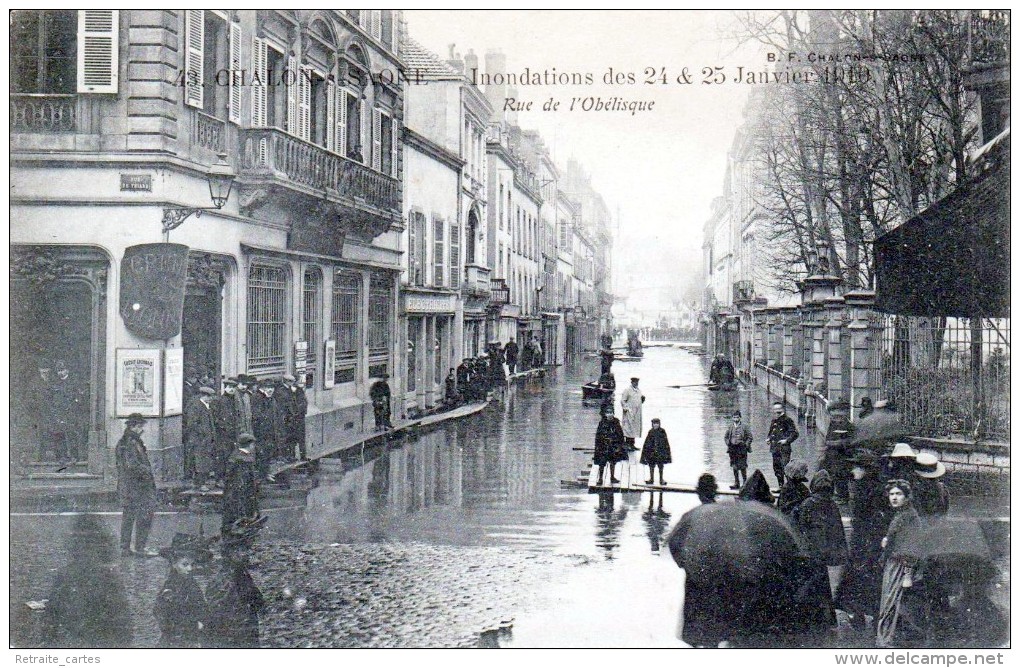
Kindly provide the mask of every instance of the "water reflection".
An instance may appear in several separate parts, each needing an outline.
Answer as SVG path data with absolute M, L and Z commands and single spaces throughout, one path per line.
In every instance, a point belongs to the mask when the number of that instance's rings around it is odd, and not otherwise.
M 646 528 L 646 533 L 651 545 L 651 552 L 658 554 L 664 535 L 669 528 L 671 513 L 665 511 L 663 507 L 664 498 L 664 492 L 650 492 L 648 496 L 648 507 L 641 515 Z
M 572 448 L 592 446 L 599 411 L 581 406 L 580 386 L 598 372 L 598 360 L 587 360 L 581 368 L 550 371 L 546 378 L 515 384 L 504 403 L 494 403 L 477 415 L 370 447 L 339 459 L 325 460 L 303 508 L 275 514 L 273 532 L 295 540 L 348 542 L 421 541 L 449 544 L 512 544 L 523 548 L 577 550 L 583 544 L 591 545 L 590 502 L 585 493 L 561 487 L 560 480 L 573 480 L 590 467 L 591 455 Z M 733 392 L 709 392 L 704 386 L 675 389 L 668 386 L 702 383 L 708 374 L 702 359 L 679 349 L 651 348 L 641 362 L 628 365 L 622 375 L 639 377 L 647 398 L 645 432 L 652 417 L 659 417 L 670 436 L 674 462 L 666 466 L 665 479 L 692 486 L 702 472 L 711 472 L 727 487 L 731 476 L 723 436 L 733 410 L 741 409 L 756 439 L 749 460 L 750 467 L 769 471 L 770 457 L 764 439 L 768 424 L 768 401 L 756 387 Z M 643 494 L 627 494 L 618 499 L 599 499 L 597 550 L 613 556 L 629 505 L 635 508 L 634 519 L 642 515 Z M 659 495 L 644 523 L 635 523 L 636 535 L 655 532 L 697 499 L 687 495 Z M 806 457 L 809 450 L 807 437 L 794 443 L 794 456 Z
M 617 495 L 612 492 L 598 492 L 598 506 L 595 517 L 595 545 L 603 551 L 606 561 L 614 558 L 613 550 L 619 547 L 620 532 L 627 515 L 628 508 L 622 503 L 618 511 L 615 507 Z

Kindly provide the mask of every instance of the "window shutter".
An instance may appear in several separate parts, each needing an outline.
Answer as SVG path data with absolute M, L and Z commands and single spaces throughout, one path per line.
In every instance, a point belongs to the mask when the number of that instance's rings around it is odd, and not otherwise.
M 381 171 L 382 157 L 381 153 L 382 145 L 382 112 L 378 109 L 373 108 L 372 123 L 372 168 L 377 171 Z
M 300 137 L 306 141 L 310 141 L 310 117 L 311 95 L 311 70 L 308 68 L 301 68 L 298 73 L 298 133 Z
M 204 79 L 204 10 L 185 10 L 185 103 L 190 106 L 202 109 L 204 102 L 204 91 L 203 87 Z
M 298 88 L 300 84 L 301 73 L 298 67 L 297 58 L 294 56 L 288 56 L 287 63 L 287 74 L 283 78 L 286 83 L 291 83 L 291 77 L 298 76 L 297 85 L 286 85 L 287 101 L 287 110 L 286 129 L 289 134 L 296 136 L 300 136 L 298 112 Z
M 370 21 L 370 32 L 373 38 L 380 40 L 382 35 L 382 10 L 371 10 Z
M 408 283 L 411 285 L 416 285 L 417 267 L 417 252 L 416 254 L 417 245 L 416 213 L 412 211 L 409 215 L 408 228 Z
M 336 152 L 343 156 L 347 156 L 347 107 L 349 92 L 345 90 L 341 89 L 336 97 L 336 104 L 337 104 L 335 117 L 336 133 Z
M 460 287 L 461 268 L 460 263 L 460 224 L 456 221 L 452 221 L 450 231 L 450 287 L 456 289 Z
M 391 162 L 391 173 L 390 175 L 396 178 L 398 174 L 397 170 L 398 144 L 397 117 L 394 115 L 391 120 L 391 132 L 392 136 L 391 143 L 391 151 L 392 155 Z
M 336 125 L 336 109 L 338 96 L 335 81 L 331 80 L 327 80 L 326 85 L 326 117 L 325 140 L 327 150 L 338 153 L 340 152 L 337 147 L 336 140 L 338 135 Z
M 234 80 L 234 76 L 239 76 L 242 68 L 241 59 L 241 47 L 242 31 L 239 23 L 231 22 L 229 26 L 229 66 L 230 70 L 229 77 L 229 120 L 240 125 L 241 119 L 241 87 Z
M 119 10 L 79 10 L 78 15 L 77 71 L 77 93 L 118 93 L 119 57 Z
M 445 266 L 444 261 L 444 230 L 445 224 L 442 218 L 434 218 L 434 255 L 433 259 L 434 271 L 434 277 L 433 284 L 437 287 L 442 287 L 444 283 Z
M 359 134 L 359 141 L 363 164 L 369 164 L 365 156 L 370 147 L 366 145 L 368 117 L 368 108 L 366 99 L 361 99 L 359 104 L 360 108 L 359 125 L 360 123 Z
M 252 84 L 252 116 L 251 123 L 253 127 L 265 127 L 267 122 L 267 90 L 266 83 L 268 55 L 266 40 L 254 36 L 253 41 L 253 79 L 258 80 Z

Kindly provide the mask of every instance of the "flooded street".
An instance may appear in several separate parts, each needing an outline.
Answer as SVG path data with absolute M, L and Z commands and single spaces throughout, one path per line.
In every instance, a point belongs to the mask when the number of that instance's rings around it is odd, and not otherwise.
M 671 525 L 698 501 L 693 494 L 632 493 L 601 496 L 562 485 L 590 468 L 590 455 L 572 448 L 592 446 L 599 411 L 581 406 L 580 384 L 596 375 L 598 360 L 586 360 L 583 369 L 551 371 L 545 379 L 516 384 L 504 404 L 494 403 L 480 414 L 323 462 L 310 490 L 271 495 L 262 502 L 271 520 L 259 540 L 259 567 L 255 575 L 270 604 L 262 620 L 262 645 L 279 647 L 596 646 L 673 646 L 681 574 L 661 543 Z M 749 419 L 756 442 L 749 463 L 772 479 L 771 462 L 764 440 L 768 422 L 767 401 L 760 389 L 719 394 L 700 387 L 674 389 L 667 386 L 703 383 L 706 373 L 700 357 L 679 349 L 650 347 L 643 361 L 613 365 L 621 388 L 635 375 L 646 396 L 644 426 L 658 416 L 670 437 L 674 462 L 666 467 L 666 480 L 692 485 L 703 471 L 713 472 L 725 488 L 731 478 L 722 437 L 730 414 L 738 407 Z M 12 544 L 39 558 L 12 567 L 12 603 L 45 597 L 54 573 L 67 559 L 63 546 L 70 518 L 58 516 L 13 516 Z M 152 646 L 158 635 L 151 614 L 152 601 L 167 571 L 164 560 L 128 560 L 118 565 L 136 615 L 135 645 Z M 169 512 L 157 515 L 151 545 L 166 545 L 175 531 L 216 533 L 219 517 Z M 794 456 L 809 456 L 807 437 L 794 443 Z M 105 516 L 111 537 L 116 536 L 118 515 Z M 32 618 L 23 627 L 31 638 Z

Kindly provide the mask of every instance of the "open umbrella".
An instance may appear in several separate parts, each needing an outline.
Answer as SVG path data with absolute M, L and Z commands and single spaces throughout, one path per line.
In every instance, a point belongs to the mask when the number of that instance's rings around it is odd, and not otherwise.
M 937 568 L 943 573 L 952 576 L 954 580 L 971 582 L 989 578 L 995 574 L 991 551 L 983 532 L 977 522 L 965 519 L 929 518 L 922 527 L 909 537 L 902 548 L 904 552 L 915 557 L 929 569 Z
M 855 448 L 861 447 L 870 449 L 880 454 L 888 443 L 903 441 L 907 433 L 895 411 L 880 408 L 854 423 L 854 432 L 848 446 Z
M 770 506 L 759 503 L 740 502 L 729 504 L 707 504 L 696 507 L 684 515 L 670 534 L 668 543 L 671 554 L 678 565 L 686 570 L 689 578 L 706 580 L 718 577 L 736 576 L 745 581 L 757 582 L 771 566 L 791 566 L 804 551 L 802 538 L 783 515 Z
M 666 541 L 674 560 L 687 573 L 683 611 L 683 639 L 690 644 L 714 647 L 724 640 L 742 646 L 770 646 L 789 642 L 781 639 L 818 630 L 823 631 L 806 612 L 814 603 L 800 598 L 800 582 L 806 574 L 803 542 L 798 533 L 778 511 L 761 503 L 739 502 L 730 504 L 704 504 L 684 514 Z

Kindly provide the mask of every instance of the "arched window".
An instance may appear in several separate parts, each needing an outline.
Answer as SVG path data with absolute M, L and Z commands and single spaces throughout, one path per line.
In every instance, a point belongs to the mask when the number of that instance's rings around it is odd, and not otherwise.
M 247 311 L 247 348 L 248 356 L 247 367 L 249 372 L 283 372 L 287 345 L 287 295 L 288 291 L 287 274 L 285 267 L 254 262 L 249 269 Z

